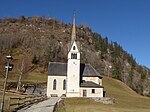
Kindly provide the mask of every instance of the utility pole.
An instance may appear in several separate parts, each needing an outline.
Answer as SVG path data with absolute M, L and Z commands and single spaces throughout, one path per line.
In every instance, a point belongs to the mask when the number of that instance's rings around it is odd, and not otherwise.
M 4 84 L 3 94 L 1 102 L 1 106 L 0 111 L 1 112 L 5 111 L 3 110 L 4 106 L 4 102 L 6 89 L 7 80 L 9 71 L 12 71 L 13 65 L 14 64 L 10 64 L 10 60 L 12 60 L 12 56 L 8 55 L 9 56 L 6 56 L 7 61 L 7 65 L 5 66 L 6 72 Z

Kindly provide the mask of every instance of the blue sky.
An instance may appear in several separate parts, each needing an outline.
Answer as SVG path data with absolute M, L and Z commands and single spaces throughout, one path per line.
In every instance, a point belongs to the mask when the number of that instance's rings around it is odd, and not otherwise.
M 104 37 L 106 36 L 112 41 L 117 41 L 123 48 L 134 56 L 139 64 L 144 65 L 150 68 L 150 51 L 149 53 L 150 47 L 150 0 L 0 0 L 0 18 L 9 17 L 19 17 L 23 15 L 28 17 L 35 16 L 42 16 L 56 18 L 66 23 L 72 23 L 73 13 L 74 10 L 76 10 L 77 20 L 77 25 L 82 24 L 86 25 L 90 27 L 91 27 L 94 32 L 98 32 L 100 34 Z

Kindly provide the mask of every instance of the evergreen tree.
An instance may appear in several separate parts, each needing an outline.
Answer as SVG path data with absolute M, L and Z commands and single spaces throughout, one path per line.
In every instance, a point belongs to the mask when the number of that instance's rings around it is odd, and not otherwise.
M 97 51 L 100 50 L 100 46 L 99 39 L 102 37 L 97 33 L 93 33 L 93 39 L 95 44 L 95 48 Z
M 35 54 L 32 60 L 32 64 L 38 64 L 38 60 Z
M 121 80 L 121 72 L 122 68 L 121 70 L 121 65 L 120 61 L 116 60 L 116 61 L 113 66 L 114 66 L 113 71 L 113 78 L 115 78 L 119 80 Z

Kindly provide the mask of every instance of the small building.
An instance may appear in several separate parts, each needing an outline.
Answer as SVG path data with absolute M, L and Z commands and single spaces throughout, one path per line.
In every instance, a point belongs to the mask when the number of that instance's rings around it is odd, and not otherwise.
M 80 63 L 80 54 L 79 47 L 76 40 L 76 36 L 75 19 L 76 19 L 74 15 L 72 34 L 70 45 L 68 52 L 68 59 L 67 63 L 53 62 L 49 62 L 48 69 L 48 74 L 47 91 L 47 95 L 48 97 L 65 95 L 67 97 L 103 97 L 103 91 L 102 80 L 102 76 L 89 64 Z

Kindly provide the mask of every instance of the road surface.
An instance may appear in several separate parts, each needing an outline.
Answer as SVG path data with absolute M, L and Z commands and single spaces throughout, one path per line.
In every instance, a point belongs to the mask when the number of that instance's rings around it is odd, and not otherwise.
M 40 102 L 39 103 L 28 106 L 22 109 L 17 111 L 18 112 L 53 112 L 54 108 L 55 105 L 58 100 L 60 100 L 60 98 L 58 97 L 52 97 L 44 101 Z

